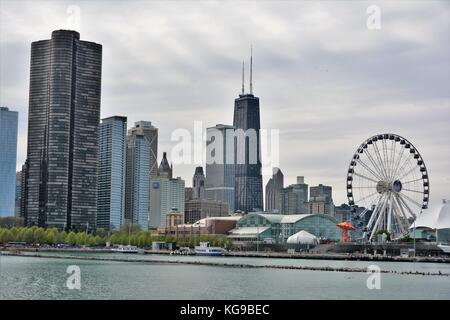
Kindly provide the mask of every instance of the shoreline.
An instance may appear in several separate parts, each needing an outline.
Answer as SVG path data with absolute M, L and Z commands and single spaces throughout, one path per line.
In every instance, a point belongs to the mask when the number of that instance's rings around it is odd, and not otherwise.
M 105 261 L 120 262 L 135 262 L 149 264 L 179 264 L 204 266 L 223 267 L 236 268 L 281 269 L 296 270 L 317 271 L 340 272 L 356 272 L 365 273 L 372 272 L 367 268 L 337 267 L 299 266 L 262 265 L 255 265 L 249 264 L 201 261 L 161 260 L 149 260 L 136 258 L 134 259 L 127 258 L 109 257 L 68 256 L 55 254 L 51 255 L 43 255 L 38 253 L 34 254 L 26 254 L 1 251 L 0 256 L 28 257 L 35 258 L 47 258 L 60 259 L 83 260 Z M 449 277 L 450 273 L 432 272 L 406 271 L 384 270 L 380 270 L 380 273 L 388 274 L 410 275 L 433 276 L 442 276 Z
M 276 252 L 237 251 L 230 251 L 225 253 L 224 257 L 264 258 L 285 259 L 297 259 L 320 260 L 331 260 L 366 261 L 389 262 L 411 262 L 434 263 L 450 263 L 450 256 L 425 256 L 407 257 L 376 254 L 377 255 L 369 254 L 341 253 L 298 253 Z M 95 249 L 89 248 L 69 248 L 65 249 L 61 248 L 35 248 L 27 247 L 25 248 L 0 248 L 2 250 L 12 252 L 45 252 L 62 253 L 66 252 L 73 253 L 113 253 L 112 249 L 100 248 Z M 144 250 L 144 254 L 159 255 L 171 255 L 171 251 L 165 250 L 151 251 L 153 250 Z M 187 256 L 196 256 L 192 253 Z M 177 254 L 172 254 L 176 256 L 184 256 Z

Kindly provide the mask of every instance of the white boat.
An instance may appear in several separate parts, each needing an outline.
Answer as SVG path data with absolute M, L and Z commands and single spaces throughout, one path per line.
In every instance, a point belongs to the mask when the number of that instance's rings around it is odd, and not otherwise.
M 195 246 L 195 251 L 196 255 L 205 256 L 223 256 L 224 254 L 224 250 L 220 247 L 211 247 L 209 243 L 210 242 L 201 242 L 199 246 Z
M 115 252 L 126 253 L 139 253 L 139 251 L 137 247 L 135 246 L 128 245 L 126 246 L 120 246 L 116 248 L 112 248 L 111 251 Z
M 450 253 L 450 245 L 438 244 L 440 245 L 437 245 L 440 249 L 446 253 Z

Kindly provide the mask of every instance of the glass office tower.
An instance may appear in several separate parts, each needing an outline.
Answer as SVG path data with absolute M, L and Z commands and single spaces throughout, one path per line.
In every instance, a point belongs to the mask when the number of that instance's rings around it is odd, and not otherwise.
M 125 208 L 125 184 L 126 162 L 126 144 L 127 118 L 120 116 L 113 116 L 102 120 L 100 127 L 99 154 L 98 196 L 97 227 L 110 231 L 119 230 L 123 223 Z
M 18 127 L 18 112 L 12 111 L 5 107 L 0 107 L 0 217 L 5 216 L 15 216 L 16 172 L 17 141 Z

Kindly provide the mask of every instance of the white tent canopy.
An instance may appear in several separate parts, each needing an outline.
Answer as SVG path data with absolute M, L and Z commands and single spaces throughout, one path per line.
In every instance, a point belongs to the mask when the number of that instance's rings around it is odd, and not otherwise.
M 427 227 L 433 229 L 443 229 L 450 228 L 450 201 L 445 201 L 437 207 L 432 208 L 427 212 L 423 214 L 418 217 L 415 223 L 416 228 L 419 227 Z M 414 226 L 414 223 L 410 227 L 411 230 Z
M 287 243 L 296 244 L 310 244 L 315 245 L 319 243 L 319 239 L 317 237 L 310 233 L 306 231 L 303 230 L 291 236 L 287 239 Z

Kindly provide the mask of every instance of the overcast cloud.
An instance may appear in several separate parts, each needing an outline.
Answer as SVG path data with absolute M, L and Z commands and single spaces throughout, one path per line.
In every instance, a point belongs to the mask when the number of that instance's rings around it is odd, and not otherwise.
M 53 30 L 72 27 L 73 16 L 67 9 L 74 4 L 80 9 L 80 39 L 103 44 L 102 116 L 123 115 L 128 116 L 128 126 L 139 120 L 151 121 L 160 129 L 159 158 L 175 144 L 169 140 L 175 128 L 193 129 L 194 121 L 202 121 L 205 128 L 219 123 L 232 124 L 233 102 L 240 89 L 242 59 L 248 60 L 251 43 L 254 51 L 254 92 L 260 99 L 262 128 L 280 130 L 280 166 L 285 175 L 285 184 L 294 184 L 296 175 L 303 175 L 308 185 L 325 184 L 333 186 L 335 204 L 346 202 L 345 178 L 348 165 L 355 150 L 362 141 L 377 133 L 392 132 L 404 136 L 416 146 L 424 158 L 430 175 L 432 207 L 439 204 L 442 198 L 450 199 L 450 4 L 445 1 L 336 2 L 302 1 L 104 1 L 0 1 L 0 104 L 20 112 L 18 167 L 25 161 L 26 153 L 30 45 L 32 41 L 49 39 Z M 368 5 L 377 4 L 381 10 L 381 30 L 369 30 L 366 25 Z M 190 186 L 195 164 L 174 166 L 174 175 L 183 177 Z

